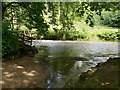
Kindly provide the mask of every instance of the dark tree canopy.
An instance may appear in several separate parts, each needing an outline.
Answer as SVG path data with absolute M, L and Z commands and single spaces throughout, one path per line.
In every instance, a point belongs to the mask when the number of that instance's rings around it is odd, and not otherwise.
M 44 35 L 46 34 L 49 27 L 49 25 L 53 25 L 53 29 L 57 32 L 61 30 L 64 34 L 64 31 L 73 29 L 74 28 L 73 23 L 74 17 L 82 17 L 85 15 L 86 15 L 86 19 L 85 22 L 91 26 L 94 26 L 93 20 L 94 21 L 93 15 L 95 14 L 99 15 L 103 20 L 102 14 L 101 16 L 102 11 L 112 11 L 114 12 L 119 10 L 119 2 L 5 2 L 4 1 L 2 10 L 3 12 L 3 21 L 9 21 L 11 25 L 10 25 L 12 30 L 13 28 L 13 22 L 16 18 L 18 26 L 20 24 L 26 25 L 25 26 L 31 30 L 32 28 L 36 28 L 39 31 L 41 35 L 44 34 Z M 49 15 L 48 19 L 49 18 L 51 19 L 49 23 L 45 20 L 44 16 L 46 13 L 46 15 L 50 14 Z M 61 28 L 58 29 L 58 25 L 61 25 Z

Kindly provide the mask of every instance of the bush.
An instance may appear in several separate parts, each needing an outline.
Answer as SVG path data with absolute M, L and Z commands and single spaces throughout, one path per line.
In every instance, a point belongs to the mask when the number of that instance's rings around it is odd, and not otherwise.
M 67 33 L 67 39 L 70 40 L 77 40 L 77 39 L 79 35 L 77 34 L 80 32 L 73 30 L 69 31 Z
M 77 39 L 82 40 L 88 40 L 88 37 L 86 33 L 82 31 L 70 30 L 65 32 L 64 32 L 66 35 L 66 40 L 79 40 Z M 49 40 L 61 40 L 63 36 L 63 33 L 62 31 L 57 32 L 53 31 L 49 31 L 45 37 L 44 38 L 44 39 Z
M 11 30 L 10 32 L 8 25 L 5 23 L 3 23 L 2 36 L 2 56 L 4 59 L 12 57 L 12 56 L 17 54 L 19 51 L 20 45 L 18 40 L 18 36 L 13 34 Z
M 61 40 L 59 39 L 63 36 L 62 35 L 61 33 L 57 33 L 54 31 L 49 31 L 44 37 L 45 40 Z
M 120 20 L 120 16 L 119 16 L 118 12 L 113 13 L 111 12 L 107 13 L 109 12 L 103 14 L 103 21 L 102 19 L 101 24 L 107 26 L 112 27 L 116 27 L 120 28 L 119 25 Z
M 83 32 L 80 31 L 72 30 L 68 32 L 67 40 L 68 39 L 69 40 L 75 40 L 79 39 L 80 40 L 84 40 L 88 39 L 87 34 L 86 33 L 82 31 Z
M 100 39 L 109 41 L 110 40 L 116 41 L 120 40 L 120 33 L 118 32 L 105 32 L 97 35 Z

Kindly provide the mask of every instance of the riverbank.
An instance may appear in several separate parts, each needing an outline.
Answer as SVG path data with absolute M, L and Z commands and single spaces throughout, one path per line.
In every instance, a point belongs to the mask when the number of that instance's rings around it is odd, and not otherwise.
M 42 62 L 38 61 L 40 62 L 34 60 L 34 57 L 26 56 L 21 57 L 23 58 L 19 58 L 11 60 L 3 61 L 2 64 L 2 80 L 0 80 L 0 84 L 2 84 L 2 88 L 45 88 L 46 86 L 46 84 L 45 79 L 47 74 L 47 70 L 48 66 Z
M 118 73 L 120 70 L 120 68 L 118 66 L 120 58 L 115 58 L 117 59 L 109 59 L 107 62 L 98 64 L 95 68 L 92 68 L 86 72 L 82 73 L 80 76 L 78 81 L 73 84 L 72 83 L 72 82 L 69 83 L 65 85 L 65 87 L 70 88 L 119 88 L 120 84 L 119 78 L 118 78 L 120 74 Z
M 48 66 L 44 63 L 40 62 L 39 63 L 33 60 L 33 58 L 29 57 L 23 57 L 16 60 L 4 61 L 3 60 L 2 69 L 2 74 L 3 78 L 1 82 L 0 80 L 0 84 L 2 84 L 3 88 L 43 88 L 47 87 L 45 80 L 48 73 L 47 74 L 47 70 Z M 78 81 L 73 84 L 72 83 L 72 82 L 67 83 L 64 87 L 67 88 L 118 88 L 120 83 L 118 82 L 119 78 L 118 79 L 119 75 L 118 72 L 120 68 L 118 66 L 119 62 L 118 62 L 120 59 L 118 58 L 116 59 L 109 59 L 107 62 L 98 64 L 95 68 L 92 68 L 86 72 L 81 74 Z

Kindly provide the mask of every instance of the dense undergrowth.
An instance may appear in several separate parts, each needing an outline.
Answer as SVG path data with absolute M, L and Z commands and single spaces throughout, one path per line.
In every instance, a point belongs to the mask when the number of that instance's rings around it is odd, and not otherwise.
M 1 57 L 5 58 L 13 55 L 12 54 L 16 55 L 14 54 L 18 53 L 20 52 L 18 52 L 20 48 L 20 44 L 18 40 L 17 41 L 17 36 L 13 35 L 10 31 L 4 31 L 2 32 L 3 36 L 2 39 L 3 37 L 2 42 L 2 46 L 3 44 L 2 50 L 3 56 Z M 7 36 L 7 37 L 6 38 L 6 36 Z
M 95 41 L 99 40 L 112 41 L 119 41 L 120 37 L 120 34 L 117 28 L 113 28 L 99 27 L 99 29 L 95 27 L 96 28 L 86 28 L 79 30 L 72 30 L 64 32 L 66 33 L 66 40 L 71 40 L 86 41 L 94 41 L 95 39 Z M 48 34 L 42 39 L 49 40 L 62 40 L 62 39 L 61 36 L 62 38 L 62 33 L 61 32 L 59 33 L 54 32 L 56 31 L 49 30 Z
M 18 40 L 18 36 L 13 34 L 12 31 L 8 30 L 10 29 L 9 24 L 10 23 L 4 22 L 3 21 L 2 28 L 2 58 L 5 58 L 3 59 L 8 58 L 12 56 L 17 54 L 20 48 L 20 44 Z
M 31 47 L 31 46 L 25 44 L 24 42 L 20 41 L 18 35 L 13 33 L 13 30 L 12 32 L 8 26 L 10 26 L 8 24 L 10 23 L 3 23 L 2 26 L 2 59 L 6 60 L 7 59 L 11 59 L 23 56 L 23 55 L 27 55 L 30 54 L 28 55 L 36 53 L 36 48 L 35 47 Z
M 30 47 L 32 46 L 27 45 L 21 41 L 20 42 L 18 36 L 14 34 L 10 31 L 8 30 L 9 31 L 4 30 L 2 33 L 3 37 L 2 35 L 2 58 L 5 60 L 12 59 L 24 56 L 25 55 L 33 56 L 37 51 L 38 50 L 34 47 Z
M 111 41 L 112 39 L 112 41 L 116 41 L 120 40 L 120 33 L 118 32 L 103 32 L 105 33 L 98 34 L 98 37 L 103 40 Z
M 88 38 L 86 33 L 82 31 L 70 30 L 72 31 L 67 31 L 65 32 L 66 36 L 66 39 L 64 40 L 79 40 L 77 39 L 82 40 L 86 40 L 90 39 Z M 57 33 L 53 31 L 49 31 L 48 33 L 44 38 L 44 39 L 49 40 L 62 40 L 62 35 L 63 33 L 62 32 L 58 33 Z

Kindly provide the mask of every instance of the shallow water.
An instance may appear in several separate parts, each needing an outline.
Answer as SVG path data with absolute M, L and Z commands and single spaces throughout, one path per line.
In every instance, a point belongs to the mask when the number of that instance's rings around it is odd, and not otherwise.
M 59 88 L 63 87 L 66 82 L 70 80 L 73 80 L 74 82 L 77 80 L 81 73 L 85 72 L 91 68 L 91 67 L 95 67 L 98 63 L 105 62 L 111 57 L 117 56 L 119 55 L 118 50 L 118 42 L 81 42 L 73 41 L 75 42 L 67 41 L 54 41 L 34 40 L 33 43 L 33 45 L 39 48 L 39 53 L 35 56 L 36 62 L 38 59 L 38 61 L 42 59 L 44 61 L 48 64 L 49 68 L 48 69 L 48 74 L 46 78 L 47 88 Z M 75 60 L 77 59 L 73 57 L 81 58 L 79 60 Z

